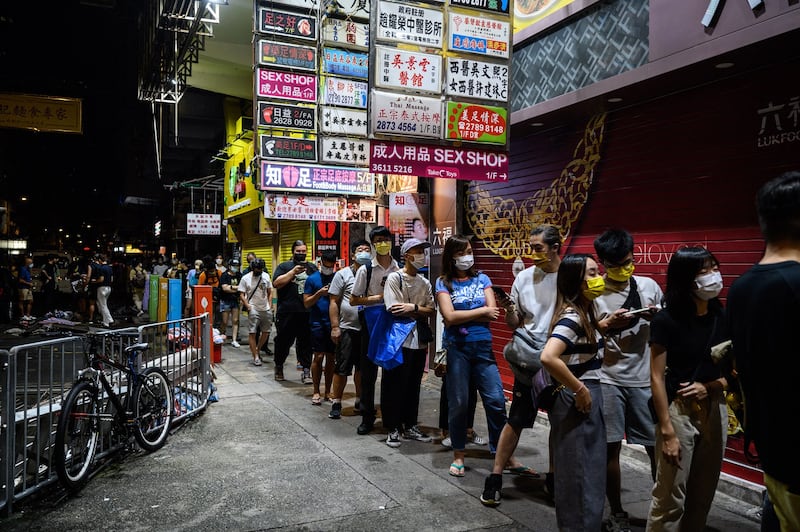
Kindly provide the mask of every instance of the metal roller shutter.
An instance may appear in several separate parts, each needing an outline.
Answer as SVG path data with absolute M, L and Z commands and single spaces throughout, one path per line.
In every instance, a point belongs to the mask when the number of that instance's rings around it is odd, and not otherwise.
M 309 250 L 309 256 L 306 260 L 313 260 L 310 254 L 312 249 L 312 223 L 308 221 L 299 221 L 281 220 L 279 230 L 280 239 L 279 248 L 279 261 L 284 262 L 292 259 L 292 244 L 297 240 L 302 240 L 306 243 Z
M 242 250 L 243 262 L 243 268 L 246 268 L 246 257 L 248 253 L 252 252 L 259 258 L 263 259 L 270 274 L 274 270 L 272 262 L 273 254 L 273 235 L 255 235 L 251 236 L 244 241 Z

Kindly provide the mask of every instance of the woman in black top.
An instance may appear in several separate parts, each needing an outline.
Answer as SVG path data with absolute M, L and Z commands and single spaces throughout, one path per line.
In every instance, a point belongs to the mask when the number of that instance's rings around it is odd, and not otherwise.
M 675 530 L 703 530 L 718 482 L 727 432 L 727 413 L 723 392 L 727 382 L 710 357 L 710 348 L 726 339 L 724 311 L 718 297 L 723 285 L 717 258 L 703 247 L 686 247 L 676 251 L 669 263 L 663 311 L 655 315 L 651 323 L 651 385 L 655 411 L 659 420 L 656 427 L 657 476 L 646 531 Z

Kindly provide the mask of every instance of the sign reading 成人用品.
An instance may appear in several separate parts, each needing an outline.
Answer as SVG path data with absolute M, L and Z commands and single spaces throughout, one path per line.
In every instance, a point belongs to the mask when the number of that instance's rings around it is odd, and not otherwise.
M 263 128 L 276 128 L 293 129 L 305 131 L 316 131 L 316 106 L 305 106 L 282 104 L 264 101 L 258 101 L 258 127 Z
M 510 36 L 511 26 L 510 22 L 489 19 L 451 12 L 449 16 L 448 34 L 449 50 L 460 51 L 495 57 L 508 58 L 510 51 Z
M 421 177 L 487 181 L 507 181 L 509 160 L 507 152 L 492 151 L 464 148 L 425 145 L 376 140 L 370 140 L 370 170 L 375 173 L 388 173 L 420 176 Z
M 258 9 L 259 17 L 257 29 L 258 33 L 291 37 L 304 40 L 317 41 L 317 19 L 316 14 L 305 15 L 297 13 L 262 7 Z
M 258 42 L 259 57 L 258 55 L 259 64 L 270 66 L 281 67 L 311 71 L 315 71 L 317 66 L 317 51 L 315 47 L 297 45 L 261 39 Z
M 477 98 L 504 102 L 508 101 L 509 91 L 509 65 L 463 58 L 449 57 L 446 60 L 446 72 L 445 93 L 449 96 Z
M 338 166 L 328 166 L 309 164 L 299 164 L 277 163 L 266 160 L 260 160 L 261 189 L 267 191 L 281 191 L 311 193 L 325 193 L 370 196 L 374 195 L 375 189 L 374 175 L 365 168 L 357 168 Z
M 446 119 L 447 129 L 445 136 L 446 140 L 459 140 L 483 143 L 506 144 L 508 127 L 507 114 L 507 109 L 502 107 L 471 103 L 447 101 L 447 115 Z
M 307 139 L 266 135 L 266 134 L 259 135 L 260 147 L 260 156 L 262 159 L 277 160 L 291 160 L 309 162 L 314 162 L 317 160 L 315 139 Z
M 442 98 L 427 97 L 383 92 L 373 90 L 371 104 L 371 133 L 393 135 L 434 138 L 442 139 Z M 403 173 L 399 172 L 385 171 L 384 173 Z
M 298 74 L 289 72 L 273 70 L 259 67 L 256 71 L 257 79 L 257 96 L 267 98 L 278 98 L 313 103 L 317 102 L 317 76 L 309 74 Z
M 406 51 L 395 48 L 383 46 L 376 46 L 376 52 L 375 85 L 382 88 L 399 89 L 441 93 L 441 73 L 442 57 L 438 54 L 429 54 L 413 51 Z

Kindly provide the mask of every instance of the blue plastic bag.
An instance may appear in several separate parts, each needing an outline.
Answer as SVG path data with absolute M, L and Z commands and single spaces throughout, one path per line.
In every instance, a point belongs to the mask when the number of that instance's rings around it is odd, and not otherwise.
M 412 331 L 416 324 L 415 320 L 408 318 L 396 318 L 385 309 L 384 305 L 375 305 L 364 308 L 364 314 L 369 330 L 369 337 L 368 358 L 377 365 L 387 370 L 394 369 L 403 363 L 402 346 L 408 336 Z

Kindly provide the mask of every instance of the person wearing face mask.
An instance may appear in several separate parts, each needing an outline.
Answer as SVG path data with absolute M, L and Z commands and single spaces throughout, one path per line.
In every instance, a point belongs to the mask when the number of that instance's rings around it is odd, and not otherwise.
M 646 530 L 651 531 L 674 530 L 703 530 L 717 488 L 727 434 L 727 409 L 723 393 L 727 384 L 720 367 L 712 361 L 710 354 L 711 347 L 727 340 L 724 310 L 718 296 L 723 287 L 718 261 L 711 252 L 702 247 L 684 247 L 675 252 L 668 265 L 663 309 L 654 316 L 650 324 L 651 382 L 654 409 L 658 419 L 655 430 L 657 470 Z
M 548 413 L 551 429 L 551 451 L 555 472 L 554 497 L 558 530 L 601 530 L 605 496 L 606 458 L 606 431 L 602 413 L 603 399 L 600 383 L 603 341 L 595 315 L 593 301 L 604 292 L 604 280 L 594 259 L 588 254 L 565 255 L 558 268 L 557 287 L 558 293 L 549 337 L 541 354 L 542 368 L 549 372 L 555 385 L 554 402 Z
M 418 422 L 419 402 L 422 376 L 424 372 L 427 355 L 427 347 L 432 338 L 426 339 L 420 335 L 419 325 L 414 325 L 402 344 L 403 364 L 390 370 L 382 369 L 381 392 L 381 405 L 383 424 L 389 433 L 386 442 L 389 447 L 400 447 L 402 439 L 429 442 L 433 439 L 419 428 Z M 384 289 L 384 304 L 388 312 L 395 318 L 417 320 L 426 322 L 435 312 L 431 284 L 423 275 L 418 275 L 418 271 L 426 266 L 425 249 L 430 248 L 430 243 L 414 238 L 410 238 L 404 242 L 401 248 L 401 254 L 405 262 L 403 269 L 388 276 Z
M 226 267 L 224 258 L 222 254 L 217 254 L 215 257 L 214 263 L 217 270 L 219 276 L 221 277 L 222 273 L 226 270 Z
M 634 241 L 630 233 L 621 229 L 609 229 L 595 239 L 594 246 L 598 260 L 605 269 L 603 293 L 594 300 L 595 312 L 604 335 L 605 346 L 601 376 L 601 385 L 603 396 L 603 414 L 606 426 L 608 451 L 606 489 L 610 510 L 609 518 L 604 523 L 604 530 L 630 531 L 629 515 L 622 508 L 620 456 L 623 438 L 630 444 L 643 445 L 650 459 L 651 475 L 655 480 L 654 426 L 647 402 L 652 395 L 650 389 L 650 351 L 649 347 L 650 321 L 659 307 L 664 294 L 655 280 L 634 274 Z M 632 316 L 627 310 L 651 309 Z
M 356 407 L 353 411 L 360 411 L 361 382 L 360 359 L 361 337 L 361 325 L 358 315 L 358 308 L 351 304 L 352 292 L 356 271 L 362 266 L 372 261 L 370 244 L 364 239 L 354 241 L 351 245 L 351 263 L 349 267 L 340 269 L 335 273 L 328 291 L 330 299 L 329 304 L 329 318 L 331 325 L 331 339 L 335 346 L 335 370 L 330 397 L 332 403 L 329 419 L 340 419 L 342 408 L 341 400 L 348 376 L 352 373 L 356 394 Z
M 200 274 L 203 270 L 203 261 L 197 258 L 194 262 L 194 267 L 187 272 L 186 281 L 187 279 L 185 298 L 186 302 L 184 310 L 184 316 L 189 317 L 193 315 L 193 287 L 199 284 L 199 278 Z
M 228 267 L 222 274 L 220 278 L 221 291 L 220 296 L 221 328 L 222 334 L 227 334 L 228 325 L 232 321 L 231 347 L 239 348 L 240 307 L 238 287 L 242 277 L 240 270 L 240 260 L 235 258 L 229 260 Z
M 309 309 L 309 323 L 311 330 L 313 357 L 311 367 L 311 376 L 313 389 L 311 403 L 317 406 L 322 404 L 320 385 L 324 373 L 325 389 L 324 399 L 328 402 L 332 384 L 334 364 L 334 344 L 331 338 L 331 325 L 329 313 L 330 299 L 328 291 L 334 276 L 334 268 L 338 259 L 335 250 L 326 249 L 322 252 L 320 270 L 308 276 L 304 288 L 303 300 L 305 308 Z
M 445 326 L 442 339 L 442 347 L 447 350 L 447 373 L 448 425 L 453 453 L 453 460 L 449 468 L 449 475 L 462 478 L 465 474 L 465 450 L 469 420 L 469 397 L 471 382 L 476 386 L 481 397 L 486 415 L 490 452 L 496 451 L 501 432 L 506 424 L 505 399 L 496 360 L 492 350 L 492 335 L 489 324 L 499 318 L 501 309 L 497 305 L 489 276 L 475 269 L 473 252 L 468 238 L 463 235 L 454 235 L 446 240 L 442 255 L 442 274 L 436 281 L 436 298 Z
M 383 305 L 384 297 L 384 285 L 389 274 L 399 269 L 398 264 L 390 254 L 392 245 L 392 234 L 386 226 L 377 226 L 370 231 L 369 239 L 375 249 L 375 257 L 370 261 L 366 260 L 365 253 L 359 253 L 356 257 L 358 261 L 364 260 L 365 266 L 356 271 L 350 303 L 355 306 L 367 306 Z M 366 316 L 366 312 L 362 310 L 358 315 L 361 322 L 361 340 L 359 364 L 361 371 L 361 384 L 360 407 L 363 422 L 357 427 L 357 434 L 362 435 L 368 434 L 373 430 L 377 412 L 375 405 L 375 389 L 378 372 L 378 368 L 368 356 L 369 338 L 370 331 Z
M 309 276 L 317 271 L 317 267 L 312 263 L 307 261 L 307 244 L 301 240 L 296 240 L 292 245 L 292 259 L 278 265 L 273 274 L 273 284 L 277 291 L 277 310 L 275 318 L 276 333 L 274 362 L 275 366 L 274 378 L 278 381 L 285 380 L 283 367 L 289 354 L 290 348 L 294 343 L 298 361 L 302 369 L 301 380 L 303 384 L 312 384 L 311 372 L 312 352 L 312 337 L 308 334 L 309 324 L 309 311 L 303 303 L 304 286 Z
M 520 272 L 515 278 L 509 298 L 498 302 L 504 307 L 506 324 L 512 331 L 523 326 L 532 337 L 540 339 L 543 345 L 548 335 L 557 297 L 556 279 L 561 259 L 559 255 L 562 244 L 562 237 L 559 228 L 550 224 L 541 224 L 532 230 L 530 240 L 533 265 Z M 507 424 L 503 428 L 497 447 L 492 472 L 486 479 L 480 501 L 486 506 L 494 507 L 500 504 L 503 473 L 532 478 L 540 477 L 538 473 L 518 460 L 514 455 L 523 429 L 533 429 L 538 410 L 534 405 L 531 375 L 523 370 L 511 367 L 515 376 Z M 545 486 L 552 497 L 554 479 L 553 474 L 552 453 L 550 453 L 550 469 L 545 478 Z

